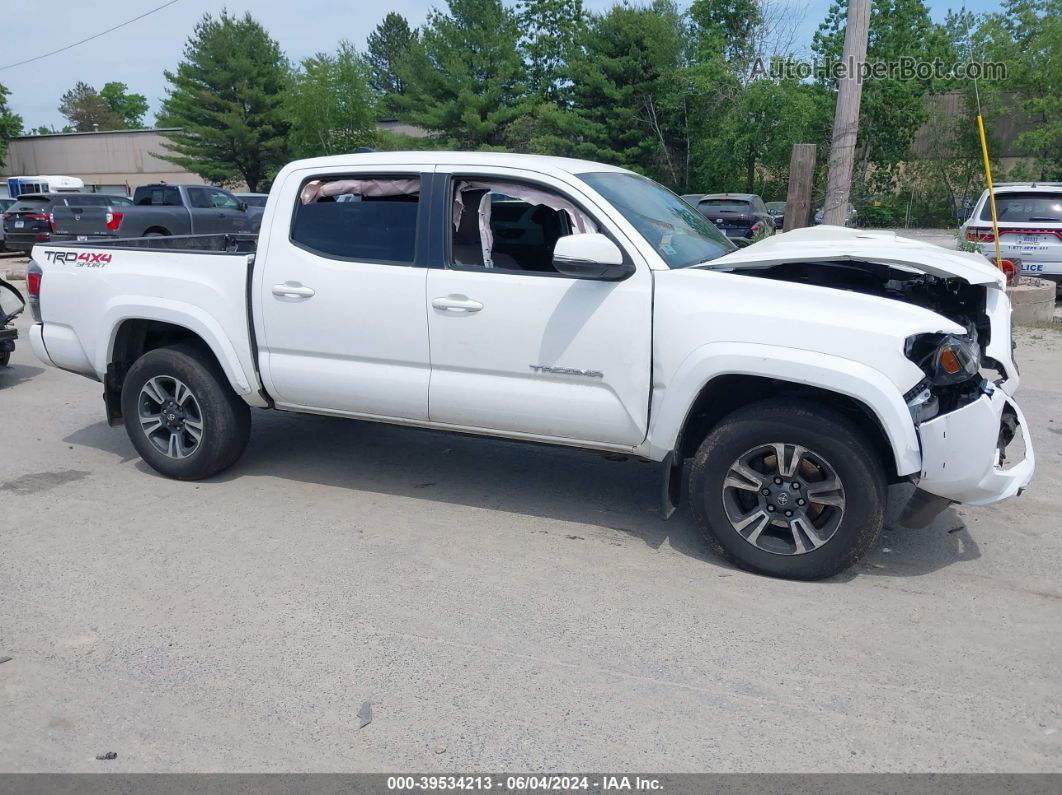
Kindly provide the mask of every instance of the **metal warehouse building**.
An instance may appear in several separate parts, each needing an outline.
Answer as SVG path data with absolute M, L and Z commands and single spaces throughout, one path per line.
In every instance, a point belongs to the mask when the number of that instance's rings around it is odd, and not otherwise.
M 162 130 L 156 129 L 114 131 L 25 136 L 10 140 L 5 165 L 0 166 L 0 196 L 7 195 L 6 178 L 12 176 L 60 175 L 80 178 L 85 184 L 85 189 L 97 192 L 129 194 L 139 185 L 157 182 L 203 184 L 202 178 L 158 157 L 164 152 Z

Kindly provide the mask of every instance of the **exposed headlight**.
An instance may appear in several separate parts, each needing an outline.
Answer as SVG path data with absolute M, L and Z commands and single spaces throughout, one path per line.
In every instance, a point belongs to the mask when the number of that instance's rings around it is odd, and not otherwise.
M 919 366 L 934 385 L 941 386 L 962 383 L 977 375 L 980 369 L 980 349 L 976 340 L 964 336 L 936 334 L 926 334 L 908 338 L 905 352 L 907 356 Z

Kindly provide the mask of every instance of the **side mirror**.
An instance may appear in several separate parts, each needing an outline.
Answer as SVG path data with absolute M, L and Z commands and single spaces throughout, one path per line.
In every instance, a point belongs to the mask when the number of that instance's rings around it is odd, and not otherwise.
M 241 200 L 237 200 L 237 204 L 239 211 L 246 212 L 248 208 L 248 204 Z
M 554 250 L 553 265 L 556 271 L 564 275 L 580 279 L 610 281 L 621 281 L 633 274 L 635 270 L 633 265 L 625 261 L 622 251 L 613 241 L 602 233 L 569 235 L 559 238 Z

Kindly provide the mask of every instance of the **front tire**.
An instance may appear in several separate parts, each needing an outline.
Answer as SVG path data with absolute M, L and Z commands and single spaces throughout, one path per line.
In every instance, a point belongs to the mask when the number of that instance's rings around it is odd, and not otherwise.
M 886 479 L 883 465 L 870 442 L 846 416 L 807 401 L 766 400 L 737 411 L 723 419 L 704 439 L 690 466 L 689 491 L 693 515 L 717 552 L 742 568 L 765 575 L 802 580 L 816 580 L 835 575 L 855 563 L 877 539 L 883 525 L 886 496 Z
M 220 368 L 208 353 L 195 346 L 177 345 L 153 350 L 140 357 L 130 369 L 123 384 L 121 400 L 124 422 L 131 441 L 144 461 L 161 474 L 180 480 L 198 480 L 220 472 L 235 463 L 245 448 L 250 434 L 250 409 L 234 392 Z

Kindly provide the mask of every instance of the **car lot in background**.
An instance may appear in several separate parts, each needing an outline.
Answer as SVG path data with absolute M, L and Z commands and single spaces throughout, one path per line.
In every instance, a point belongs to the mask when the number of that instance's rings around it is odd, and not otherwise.
M 758 239 L 775 233 L 775 221 L 760 198 L 757 194 L 737 193 L 704 194 L 696 204 L 696 209 L 706 218 L 711 221 L 730 238 Z
M 53 230 L 52 214 L 58 207 L 105 207 L 115 205 L 130 205 L 130 200 L 125 197 L 102 194 L 80 193 L 52 193 L 48 194 L 31 194 L 20 196 L 2 215 L 6 249 L 28 254 L 34 245 L 51 241 Z
M 1003 258 L 1021 262 L 1022 274 L 1048 279 L 1062 285 L 1062 183 L 1028 182 L 995 185 L 995 194 L 999 233 L 1000 254 Z M 970 216 L 961 228 L 963 239 L 976 244 L 981 252 L 990 259 L 995 259 L 995 240 L 992 224 L 991 208 L 987 189 L 982 194 Z

